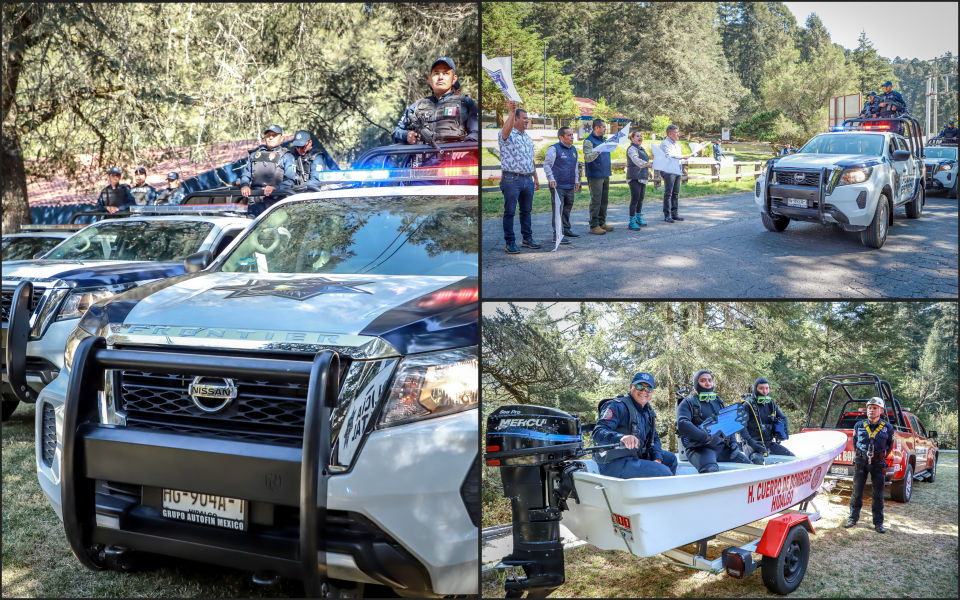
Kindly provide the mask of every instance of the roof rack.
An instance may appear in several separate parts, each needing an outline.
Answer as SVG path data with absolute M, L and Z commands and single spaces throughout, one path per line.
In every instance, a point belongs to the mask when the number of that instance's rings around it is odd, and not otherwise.
M 862 131 L 890 131 L 906 137 L 911 148 L 911 152 L 922 158 L 923 154 L 923 144 L 920 135 L 920 124 L 916 119 L 907 114 L 895 117 L 853 118 L 845 120 L 840 127 L 841 130 Z
M 949 141 L 945 141 L 942 137 L 938 135 L 928 140 L 926 145 L 929 147 L 958 147 L 957 139 L 953 138 Z

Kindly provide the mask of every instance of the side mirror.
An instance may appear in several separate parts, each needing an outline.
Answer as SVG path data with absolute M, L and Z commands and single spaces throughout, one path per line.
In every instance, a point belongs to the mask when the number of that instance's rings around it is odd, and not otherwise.
M 930 438 L 936 438 L 937 436 L 937 431 L 933 430 L 929 430 L 928 433 Z
M 892 159 L 895 161 L 900 162 L 908 160 L 911 156 L 910 151 L 906 150 L 895 150 L 892 155 Z
M 206 249 L 187 256 L 184 260 L 185 269 L 188 274 L 202 270 L 212 262 L 212 253 Z

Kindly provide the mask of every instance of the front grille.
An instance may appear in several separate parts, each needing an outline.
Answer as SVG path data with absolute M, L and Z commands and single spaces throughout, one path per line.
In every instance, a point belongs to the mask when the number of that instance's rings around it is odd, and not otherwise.
M 53 406 L 49 403 L 44 403 L 42 413 L 42 447 L 41 456 L 42 460 L 47 467 L 51 466 L 55 454 L 56 444 L 56 429 L 55 414 Z
M 9 321 L 10 314 L 15 287 L 4 287 L 2 290 L 2 296 L 0 296 L 0 318 L 5 322 Z M 32 305 L 35 310 L 46 290 L 43 288 L 34 286 L 32 297 Z
M 205 412 L 195 405 L 187 391 L 194 377 L 187 375 L 148 373 L 142 371 L 126 370 L 118 374 L 118 410 L 125 412 L 127 426 L 197 434 L 246 441 L 295 446 L 302 445 L 308 383 L 276 383 L 264 381 L 234 379 L 238 396 L 222 410 L 215 413 Z
M 780 185 L 789 185 L 815 187 L 819 187 L 819 172 L 796 171 L 784 170 L 775 170 L 776 183 Z

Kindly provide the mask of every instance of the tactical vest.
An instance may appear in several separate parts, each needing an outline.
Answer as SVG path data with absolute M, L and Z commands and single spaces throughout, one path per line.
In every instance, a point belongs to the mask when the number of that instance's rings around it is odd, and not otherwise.
M 556 156 L 553 165 L 553 175 L 557 183 L 557 189 L 574 189 L 575 184 L 578 180 L 578 152 L 576 148 L 572 146 L 568 147 L 559 142 L 554 145 Z
M 646 449 L 646 440 L 641 438 L 639 428 L 639 412 L 631 398 L 624 396 L 617 396 L 616 398 L 605 400 L 601 402 L 601 407 L 611 402 L 619 402 L 627 407 L 630 421 L 626 424 L 621 423 L 616 429 L 617 433 L 624 435 L 635 435 L 641 443 L 637 449 L 617 448 L 600 453 L 594 453 L 594 460 L 602 465 L 624 457 L 639 457 Z
M 953 128 L 945 127 L 942 132 L 941 135 L 942 138 L 947 140 L 952 139 L 956 139 L 960 134 L 960 130 L 956 127 Z
M 251 186 L 256 187 L 261 187 L 270 186 L 277 187 L 282 183 L 284 176 L 284 170 L 280 165 L 281 160 L 288 151 L 287 148 L 278 146 L 272 149 L 258 148 L 250 154 L 251 168 Z
M 635 179 L 633 180 L 648 179 L 649 177 L 649 173 L 648 168 L 641 168 L 628 159 L 626 170 L 626 177 L 628 180 Z M 643 160 L 649 162 L 649 158 L 642 146 L 632 143 L 629 146 L 636 148 L 639 156 Z
M 463 105 L 464 94 L 454 93 L 442 97 L 438 102 L 434 102 L 433 97 L 427 97 L 420 100 L 414 111 L 414 122 L 420 127 L 426 127 L 433 132 L 435 142 L 463 141 L 468 133 L 464 122 Z
M 318 171 L 325 171 L 325 163 L 322 149 L 313 148 L 302 156 L 295 150 L 291 151 L 294 158 L 294 162 L 296 170 L 296 184 L 301 185 L 310 179 L 313 172 L 315 163 L 319 165 Z
M 601 152 L 593 161 L 585 163 L 586 176 L 589 178 L 602 178 L 611 176 L 611 152 Z M 592 142 L 593 147 L 599 146 L 604 140 L 592 133 L 586 138 Z
M 125 190 L 129 189 L 128 184 L 119 184 L 115 189 L 108 185 L 102 191 L 103 206 L 123 207 L 127 205 L 127 200 Z
M 141 186 L 130 187 L 130 191 L 134 198 L 137 205 L 145 205 L 148 203 L 151 192 L 155 192 L 154 187 L 145 184 Z

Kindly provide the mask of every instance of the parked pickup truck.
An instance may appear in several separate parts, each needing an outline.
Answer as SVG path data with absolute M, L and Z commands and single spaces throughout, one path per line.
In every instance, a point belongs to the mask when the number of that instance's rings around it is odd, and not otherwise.
M 884 399 L 886 410 L 884 417 L 894 428 L 894 447 L 887 459 L 884 482 L 891 487 L 891 499 L 900 502 L 910 502 L 914 478 L 931 482 L 935 480 L 938 452 L 936 431 L 927 431 L 909 408 L 903 408 L 893 395 L 890 384 L 873 374 L 828 375 L 820 379 L 815 386 L 804 431 L 819 429 L 843 430 L 849 438 L 846 448 L 834 461 L 826 477 L 830 479 L 852 481 L 855 468 L 853 464 L 855 452 L 853 438 L 854 427 L 857 422 L 866 418 L 866 403 L 873 395 Z

